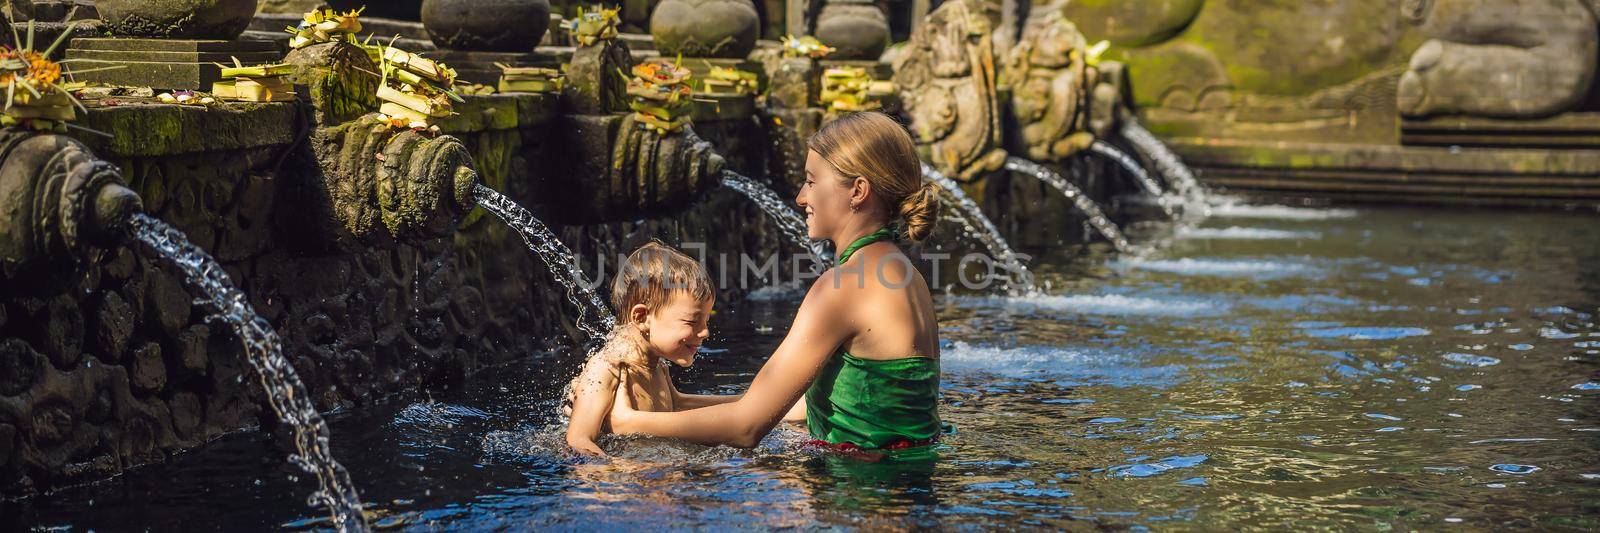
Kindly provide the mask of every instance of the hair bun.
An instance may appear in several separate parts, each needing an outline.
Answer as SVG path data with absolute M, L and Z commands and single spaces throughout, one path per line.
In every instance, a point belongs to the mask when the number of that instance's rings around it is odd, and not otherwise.
M 930 181 L 925 181 L 922 186 L 904 199 L 899 206 L 899 214 L 904 222 L 904 233 L 909 240 L 919 243 L 927 239 L 930 235 L 937 220 L 939 203 L 937 186 Z

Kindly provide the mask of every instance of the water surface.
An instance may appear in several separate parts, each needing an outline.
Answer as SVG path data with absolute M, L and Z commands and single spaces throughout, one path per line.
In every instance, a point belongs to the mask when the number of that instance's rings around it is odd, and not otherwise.
M 348 467 L 377 525 L 413 528 L 759 528 L 824 525 L 848 528 L 1145 527 L 1158 529 L 1443 527 L 1600 528 L 1600 341 L 1600 219 L 1586 214 L 1402 209 L 1317 210 L 1234 206 L 1194 229 L 1144 228 L 1134 240 L 1173 239 L 1159 251 L 1137 260 L 1034 249 L 1033 269 L 1050 294 L 1013 298 L 971 293 L 941 296 L 944 419 L 955 427 L 935 453 L 870 462 L 804 450 L 794 432 L 780 432 L 755 450 L 739 451 L 641 439 L 607 443 L 626 459 L 610 464 L 576 461 L 561 451 L 548 412 L 570 366 L 555 353 L 477 375 L 464 390 L 331 416 L 335 456 Z M 245 432 L 121 478 L 6 506 L 11 523 L 104 530 L 314 527 L 321 518 L 301 500 L 310 482 L 282 461 L 283 447 L 258 432 Z M 737 392 L 745 385 L 786 329 L 796 302 L 781 296 L 734 305 L 721 301 L 701 363 L 678 376 L 685 391 Z

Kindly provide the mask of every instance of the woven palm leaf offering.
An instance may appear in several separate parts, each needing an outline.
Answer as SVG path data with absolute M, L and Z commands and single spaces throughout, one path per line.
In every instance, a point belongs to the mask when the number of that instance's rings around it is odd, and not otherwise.
M 757 93 L 758 79 L 755 73 L 730 68 L 713 66 L 707 76 L 701 80 L 702 85 L 706 94 L 717 95 L 744 95 Z
M 822 78 L 822 85 L 819 98 L 829 112 L 845 113 L 877 109 L 881 104 L 881 98 L 893 92 L 893 82 L 877 81 L 863 68 L 857 67 L 837 67 L 825 69 Z
M 574 40 L 581 46 L 591 46 L 598 42 L 615 38 L 618 34 L 619 14 L 619 8 L 602 8 L 586 11 L 580 6 L 576 17 L 562 22 L 562 26 L 571 33 Z
M 299 25 L 285 29 L 293 36 L 289 44 L 293 50 L 324 42 L 343 41 L 354 42 L 354 34 L 361 32 L 362 26 L 359 17 L 366 7 L 344 12 L 338 12 L 332 9 L 314 9 L 306 13 Z
M 690 120 L 692 109 L 692 90 L 688 82 L 693 72 L 676 64 L 658 60 L 644 62 L 634 66 L 627 88 L 627 94 L 632 98 L 629 104 L 634 111 L 636 120 L 662 134 L 679 129 Z
M 212 92 L 215 97 L 220 99 L 259 102 L 282 101 L 294 100 L 295 95 L 292 84 L 285 78 L 293 69 L 292 65 L 284 64 L 260 65 L 247 67 L 237 64 L 233 67 L 223 68 L 220 75 L 227 80 L 214 83 Z
M 820 59 L 834 52 L 835 48 L 827 46 L 814 37 L 810 36 L 798 37 L 790 35 L 781 38 L 783 57 L 804 57 L 814 59 Z
M 383 47 L 381 64 L 382 76 L 376 97 L 383 102 L 379 107 L 380 120 L 392 127 L 418 129 L 436 129 L 436 120 L 454 115 L 452 101 L 462 101 L 453 91 L 457 73 L 445 64 L 393 47 Z
M 34 50 L 34 25 L 30 20 L 25 40 L 14 34 L 14 42 L 22 43 L 22 47 L 14 49 L 8 46 L 0 46 L 0 84 L 5 87 L 5 102 L 0 124 L 7 127 L 18 126 L 40 131 L 66 132 L 69 122 L 77 118 L 76 112 L 84 107 L 70 92 L 77 84 L 63 82 L 63 75 L 70 75 L 60 64 L 49 59 L 49 55 L 72 33 L 72 26 L 68 27 L 52 45 L 42 52 Z
M 502 69 L 502 76 L 498 84 L 499 91 L 505 93 L 515 92 L 534 93 L 550 93 L 559 92 L 563 87 L 565 79 L 560 69 L 541 67 L 515 67 L 498 63 L 496 65 Z

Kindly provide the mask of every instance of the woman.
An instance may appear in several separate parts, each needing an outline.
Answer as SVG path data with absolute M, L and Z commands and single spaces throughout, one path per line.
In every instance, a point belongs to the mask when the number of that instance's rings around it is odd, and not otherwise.
M 806 211 L 809 236 L 840 244 L 837 265 L 816 280 L 803 301 L 789 333 L 738 402 L 678 412 L 643 412 L 632 410 L 625 398 L 619 397 L 609 419 L 613 431 L 678 438 L 701 443 L 753 447 L 783 419 L 804 417 L 813 438 L 847 449 L 898 449 L 932 443 L 939 435 L 937 398 L 939 378 L 937 323 L 928 284 L 893 241 L 899 235 L 918 243 L 927 237 L 937 216 L 933 186 L 923 181 L 913 143 L 904 128 L 882 113 L 857 113 L 829 123 L 809 140 L 805 182 L 796 200 Z

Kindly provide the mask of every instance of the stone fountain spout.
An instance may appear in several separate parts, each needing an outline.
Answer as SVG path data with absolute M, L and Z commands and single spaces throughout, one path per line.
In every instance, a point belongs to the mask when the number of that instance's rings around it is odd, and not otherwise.
M 120 246 L 126 238 L 125 229 L 134 214 L 143 210 L 141 198 L 126 186 L 117 167 L 96 157 L 85 145 L 65 135 L 41 134 L 16 128 L 0 129 L 0 257 L 0 292 L 14 294 L 37 294 L 59 289 L 77 281 L 94 250 Z
M 324 131 L 321 145 L 316 150 L 322 188 L 315 193 L 326 201 L 332 217 L 344 234 L 368 244 L 422 240 L 443 237 L 476 206 L 472 191 L 480 179 L 467 148 L 455 137 L 391 128 L 373 120 L 355 120 Z
M 347 42 L 317 44 L 292 52 L 285 60 L 297 68 L 291 76 L 296 85 L 308 88 L 311 158 L 302 173 L 308 179 L 304 200 L 319 214 L 308 223 L 331 241 L 366 246 L 379 246 L 437 238 L 448 234 L 476 205 L 472 190 L 481 180 L 467 146 L 452 136 L 383 125 L 370 110 L 376 108 L 377 67 L 363 50 Z

